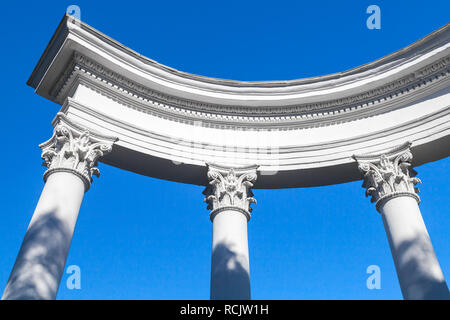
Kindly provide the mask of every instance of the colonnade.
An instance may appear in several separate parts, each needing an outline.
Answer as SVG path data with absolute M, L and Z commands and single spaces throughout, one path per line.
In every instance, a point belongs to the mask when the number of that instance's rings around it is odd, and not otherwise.
M 97 161 L 112 150 L 115 139 L 87 131 L 58 117 L 52 138 L 40 145 L 47 170 L 44 175 L 45 185 L 25 236 L 3 295 L 2 299 L 55 299 L 69 250 L 77 218 L 84 194 L 90 187 L 93 175 L 100 175 L 96 165 Z M 450 299 L 450 294 L 419 209 L 420 200 L 416 186 L 420 181 L 410 167 L 412 156 L 409 142 L 399 147 L 382 154 L 353 156 L 363 176 L 366 195 L 370 196 L 383 221 L 404 299 Z M 211 299 L 250 299 L 250 276 L 247 228 L 251 215 L 251 204 L 257 202 L 253 197 L 252 188 L 257 178 L 257 165 L 241 168 L 230 168 L 208 163 L 207 175 L 209 182 L 204 192 L 212 224 Z

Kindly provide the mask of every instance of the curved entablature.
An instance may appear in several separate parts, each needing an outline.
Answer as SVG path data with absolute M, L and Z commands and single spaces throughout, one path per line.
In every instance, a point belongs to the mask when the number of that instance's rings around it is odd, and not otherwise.
M 439 159 L 449 155 L 450 105 L 450 24 L 403 49 L 376 61 L 348 71 L 320 77 L 286 81 L 236 81 L 211 78 L 184 73 L 162 65 L 140 55 L 78 20 L 65 16 L 28 81 L 38 94 L 62 105 L 60 116 L 88 130 L 119 139 L 112 151 L 102 161 L 125 169 L 160 178 L 198 184 L 206 184 L 206 163 L 217 163 L 229 166 L 258 165 L 260 176 L 255 188 L 273 188 L 320 185 L 351 181 L 360 177 L 352 154 L 377 153 L 410 141 L 415 165 Z

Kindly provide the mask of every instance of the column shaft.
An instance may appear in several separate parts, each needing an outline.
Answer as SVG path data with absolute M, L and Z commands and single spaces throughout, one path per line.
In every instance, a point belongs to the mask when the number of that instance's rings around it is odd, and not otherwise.
M 413 197 L 403 196 L 389 199 L 380 207 L 380 211 L 390 246 L 399 281 L 404 299 L 450 299 L 449 291 L 438 261 L 416 200 Z
M 45 185 L 38 203 L 28 228 L 11 274 L 2 299 L 55 299 L 59 285 L 64 269 L 80 207 L 84 196 L 85 188 L 84 182 L 77 176 L 69 172 L 55 172 L 49 176 Z
M 248 250 L 247 227 L 247 217 L 241 212 L 233 210 L 224 210 L 217 214 L 213 219 L 213 232 L 212 251 L 211 274 L 211 289 L 210 293 L 211 299 L 250 299 L 249 255 Z

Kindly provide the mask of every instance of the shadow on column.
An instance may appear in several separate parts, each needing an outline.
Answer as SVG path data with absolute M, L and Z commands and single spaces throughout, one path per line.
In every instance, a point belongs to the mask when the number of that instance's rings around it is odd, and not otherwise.
M 435 254 L 428 237 L 418 236 L 411 240 L 403 241 L 396 250 L 400 261 L 396 261 L 398 272 L 403 277 L 398 279 L 402 284 L 402 293 L 405 299 L 430 299 L 434 300 L 443 299 L 450 299 L 450 295 L 448 287 L 444 279 L 440 280 L 432 276 L 433 268 L 435 260 Z M 440 273 L 439 270 L 435 271 Z M 432 263 L 426 263 L 430 261 Z
M 71 238 L 67 229 L 60 220 L 56 218 L 54 213 L 50 212 L 42 216 L 36 221 L 30 227 L 25 236 L 2 299 L 38 300 L 39 299 L 55 299 L 64 268 L 68 250 L 70 245 Z
M 211 299 L 216 300 L 223 300 L 227 299 L 232 300 L 250 300 L 250 282 L 249 273 L 243 266 L 241 257 L 228 248 L 226 244 L 220 243 L 215 246 L 212 255 L 211 282 Z

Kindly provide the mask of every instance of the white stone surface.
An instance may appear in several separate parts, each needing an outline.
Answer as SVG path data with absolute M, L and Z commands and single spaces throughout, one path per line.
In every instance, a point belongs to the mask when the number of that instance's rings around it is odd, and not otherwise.
M 391 198 L 380 209 L 384 225 L 390 246 L 398 277 L 404 299 L 450 299 L 450 294 L 440 266 L 435 254 L 432 244 L 420 212 L 417 202 L 414 198 L 406 196 Z
M 77 176 L 68 172 L 57 172 L 49 175 L 25 236 L 14 266 L 3 295 L 2 299 L 25 299 L 29 300 L 44 299 L 55 299 L 59 285 L 64 269 L 79 211 L 84 195 L 85 189 L 84 182 Z
M 229 299 L 241 299 L 245 300 L 251 298 L 249 257 L 247 233 L 247 218 L 242 212 L 233 210 L 224 210 L 214 216 L 213 221 L 212 253 L 211 276 L 211 287 L 210 296 L 212 300 Z
M 55 299 L 69 250 L 81 204 L 85 193 L 89 189 L 92 179 L 92 174 L 99 176 L 99 171 L 96 167 L 98 158 L 110 152 L 116 138 L 106 137 L 89 132 L 67 120 L 64 116 L 60 115 L 55 120 L 55 127 L 53 135 L 50 139 L 40 145 L 44 162 L 48 169 L 44 175 L 45 185 L 25 236 L 14 266 L 4 292 L 2 299 L 30 299 L 34 300 L 47 299 Z
M 256 172 L 257 166 L 241 168 L 229 168 L 216 165 L 208 164 L 208 177 L 210 181 L 204 192 L 206 196 L 205 200 L 208 204 L 207 208 L 211 209 L 210 218 L 213 223 L 211 277 L 211 283 L 210 298 L 216 300 L 242 300 L 251 299 L 249 257 L 247 231 L 247 223 L 250 219 L 251 204 L 256 202 L 251 189 L 257 178 Z
M 363 187 L 367 189 L 366 196 L 371 196 L 371 202 L 375 202 L 377 210 L 381 213 L 403 296 L 406 299 L 450 299 L 450 293 L 435 253 L 429 236 L 418 206 L 420 199 L 417 194 L 420 190 L 415 186 L 422 182 L 416 176 L 416 172 L 410 168 L 413 156 L 410 150 L 411 143 L 407 143 L 387 152 L 382 154 L 354 156 L 364 177 Z
M 380 153 L 411 140 L 415 166 L 449 156 L 450 134 L 450 24 L 403 49 L 366 65 L 331 75 L 288 81 L 237 81 L 211 78 L 185 73 L 160 64 L 137 53 L 104 35 L 83 22 L 71 23 L 65 17 L 28 82 L 41 95 L 61 105 L 61 112 L 74 122 L 103 134 L 118 137 L 117 148 L 102 160 L 117 167 L 153 177 L 202 185 L 206 183 L 204 174 L 206 163 L 219 163 L 233 168 L 257 164 L 260 176 L 256 188 L 308 187 L 339 183 L 360 179 L 359 174 L 351 156 L 356 153 Z

